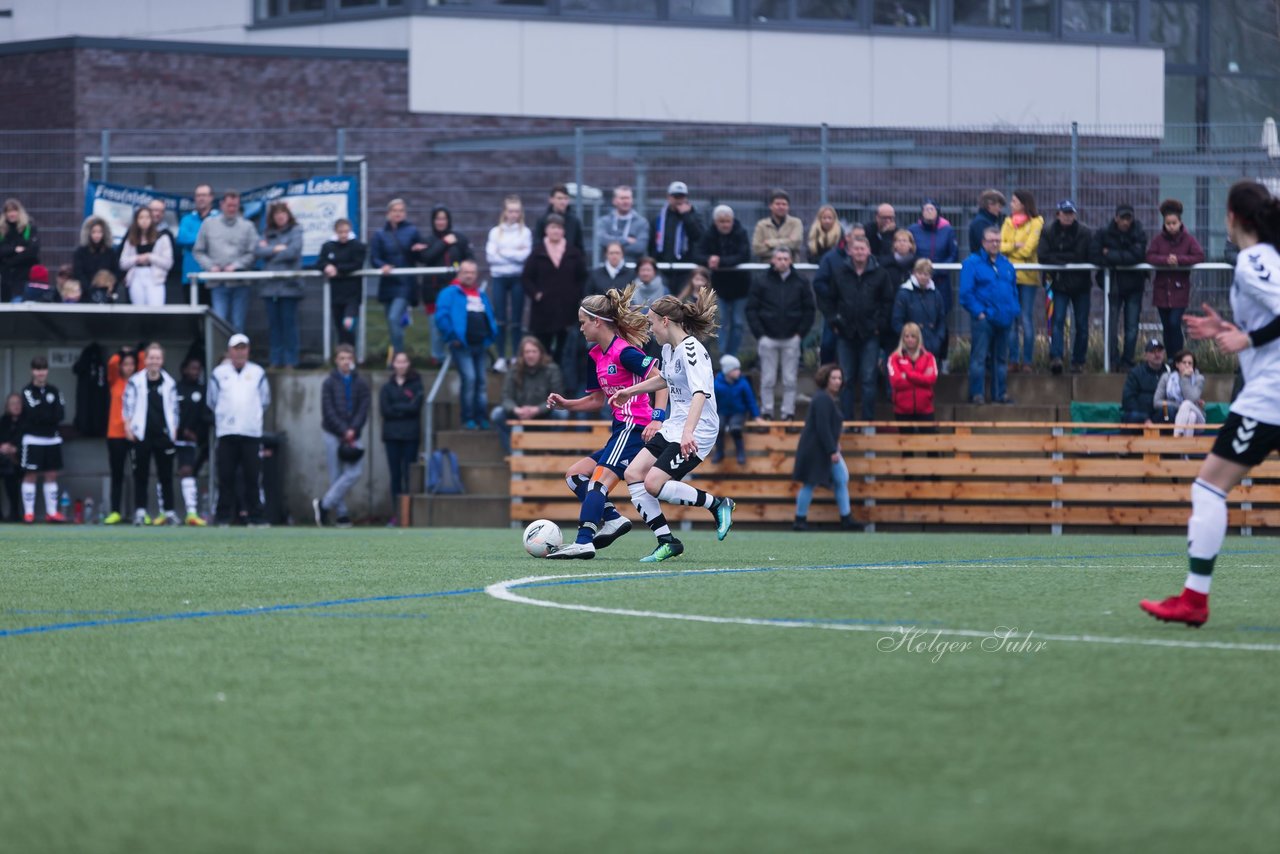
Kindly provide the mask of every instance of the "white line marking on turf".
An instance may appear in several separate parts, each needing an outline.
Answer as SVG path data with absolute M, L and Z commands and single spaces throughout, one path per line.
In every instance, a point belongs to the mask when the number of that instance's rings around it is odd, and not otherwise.
M 838 623 L 820 623 L 792 620 L 774 620 L 745 617 L 728 617 L 604 607 L 536 599 L 513 592 L 513 587 L 559 581 L 609 577 L 625 579 L 626 575 L 615 572 L 533 576 L 499 582 L 485 587 L 485 593 L 493 598 L 518 604 L 597 614 L 703 623 L 863 632 L 877 632 L 882 634 L 902 628 L 890 625 L 869 625 Z M 1006 637 L 1010 641 L 1026 639 L 1061 642 L 1199 649 L 1280 652 L 1280 644 L 1235 643 L 1216 641 L 1185 641 L 1166 639 L 1109 636 L 1082 634 L 1049 634 L 1013 632 Z M 992 636 L 992 631 L 939 628 L 929 626 L 925 633 L 949 636 L 986 638 Z M 709 573 L 733 575 L 751 570 L 699 569 L 669 572 L 669 577 Z

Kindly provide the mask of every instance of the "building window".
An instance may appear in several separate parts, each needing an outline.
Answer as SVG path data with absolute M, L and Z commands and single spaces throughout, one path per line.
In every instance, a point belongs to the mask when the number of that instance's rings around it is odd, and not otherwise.
M 734 5 L 733 0 L 669 0 L 668 7 L 673 18 L 719 18 L 728 19 L 734 16 Z
M 560 7 L 562 11 L 569 13 L 579 13 L 601 15 L 615 15 L 631 17 L 656 17 L 657 11 L 657 5 L 656 0 L 562 0 Z
M 953 22 L 960 27 L 966 27 L 1011 29 L 1014 24 L 1014 0 L 954 0 Z
M 1153 2 L 1151 10 L 1151 41 L 1165 47 L 1166 63 L 1173 65 L 1191 65 L 1199 63 L 1200 6 L 1199 2 Z
M 326 11 L 326 0 L 260 0 L 259 9 L 261 18 L 276 18 L 295 15 L 322 14 Z
M 796 0 L 796 18 L 803 20 L 828 20 L 857 22 L 859 18 L 859 0 Z
M 1214 0 L 1212 5 L 1210 57 L 1213 70 L 1230 74 L 1263 75 L 1280 75 L 1280 51 L 1277 47 L 1280 42 L 1280 4 L 1274 0 Z
M 872 23 L 879 26 L 910 28 L 933 28 L 935 23 L 934 0 L 874 0 Z
M 1052 32 L 1052 0 L 1023 0 L 1022 7 L 1022 32 L 1047 33 Z
M 1119 35 L 1132 36 L 1136 34 L 1136 4 L 1132 2 L 1111 2 L 1111 0 L 1063 0 L 1062 9 L 1062 27 L 1064 34 Z

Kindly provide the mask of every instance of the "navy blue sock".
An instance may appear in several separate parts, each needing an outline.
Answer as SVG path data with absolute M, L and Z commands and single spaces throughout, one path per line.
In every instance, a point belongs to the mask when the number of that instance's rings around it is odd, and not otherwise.
M 603 513 L 606 499 L 603 483 L 593 482 L 588 489 L 586 496 L 583 500 L 579 517 L 580 527 L 575 541 L 580 544 L 591 543 L 599 528 Z
M 568 486 L 580 502 L 584 500 L 588 486 L 590 481 L 589 477 L 582 475 L 572 475 L 566 477 L 566 482 Z
M 620 517 L 621 515 L 617 510 L 614 504 L 610 501 L 606 501 L 602 513 L 602 521 L 611 521 Z

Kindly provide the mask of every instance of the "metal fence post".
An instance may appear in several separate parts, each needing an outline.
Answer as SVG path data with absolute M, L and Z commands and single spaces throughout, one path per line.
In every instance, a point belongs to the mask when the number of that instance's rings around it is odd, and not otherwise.
M 585 218 L 584 181 L 585 166 L 584 161 L 585 156 L 584 147 L 584 129 L 580 126 L 574 126 L 574 179 L 577 185 L 578 213 L 579 218 Z
M 346 129 L 339 127 L 336 132 L 336 173 L 340 176 L 345 174 L 346 142 Z
M 829 124 L 823 123 L 820 128 L 820 205 L 827 205 L 829 201 L 829 173 L 830 161 L 829 138 Z
M 100 180 L 104 182 L 108 182 L 109 171 L 110 149 L 110 130 L 106 129 L 101 131 L 101 151 Z
M 1110 354 L 1113 331 L 1110 324 L 1111 316 L 1111 303 L 1110 299 L 1111 285 L 1111 268 L 1104 268 L 1103 284 L 1104 298 L 1103 323 L 1104 333 L 1103 348 L 1104 372 L 1111 372 Z
M 1074 121 L 1071 124 L 1071 144 L 1070 148 L 1071 154 L 1070 177 L 1070 199 L 1074 201 L 1078 198 L 1079 174 L 1079 127 L 1078 122 Z

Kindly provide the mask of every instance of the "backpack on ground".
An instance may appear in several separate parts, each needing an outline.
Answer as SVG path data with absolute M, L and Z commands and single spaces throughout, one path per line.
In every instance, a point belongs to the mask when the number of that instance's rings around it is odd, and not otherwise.
M 435 495 L 454 494 L 463 494 L 465 491 L 461 477 L 458 460 L 456 454 L 447 448 L 441 448 L 433 451 L 428 460 L 426 493 Z

